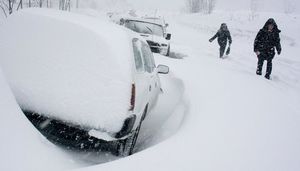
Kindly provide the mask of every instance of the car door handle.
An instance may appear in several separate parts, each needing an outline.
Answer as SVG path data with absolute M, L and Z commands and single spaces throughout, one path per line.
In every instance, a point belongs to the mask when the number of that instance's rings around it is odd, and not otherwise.
M 150 92 L 152 88 L 150 84 L 149 86 L 149 90 Z

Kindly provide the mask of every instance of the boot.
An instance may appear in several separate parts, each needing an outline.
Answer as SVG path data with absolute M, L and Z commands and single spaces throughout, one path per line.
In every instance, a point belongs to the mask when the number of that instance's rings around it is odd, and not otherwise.
M 265 77 L 266 79 L 270 79 L 270 75 L 268 74 L 266 74 Z
M 258 75 L 262 75 L 262 71 L 257 69 L 256 74 Z

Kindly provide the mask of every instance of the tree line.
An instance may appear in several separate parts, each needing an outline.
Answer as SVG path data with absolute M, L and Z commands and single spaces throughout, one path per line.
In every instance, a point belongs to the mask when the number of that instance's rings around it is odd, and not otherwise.
M 184 0 L 184 6 L 181 10 L 182 12 L 189 13 L 196 13 L 211 14 L 213 11 L 216 5 L 217 0 Z M 282 0 L 284 7 L 283 5 L 284 10 L 283 8 L 285 14 L 290 14 L 296 11 L 295 2 L 295 0 Z M 256 13 L 261 2 L 261 0 L 249 0 L 251 3 L 250 7 L 251 11 L 252 12 L 251 17 L 255 17 Z
M 0 0 L 0 7 L 6 17 L 10 14 L 12 14 L 14 10 L 18 10 L 24 8 L 24 7 L 28 8 L 33 7 L 37 7 L 44 8 L 42 7 L 48 8 L 52 8 L 57 7 L 61 10 L 70 10 L 70 8 L 71 0 Z M 76 4 L 77 9 L 78 7 L 78 1 L 80 0 L 76 0 L 75 2 Z M 74 0 L 73 1 L 74 3 Z
M 214 9 L 216 4 L 216 0 L 186 0 L 184 1 L 185 5 L 182 9 L 183 12 L 190 13 L 199 13 L 210 14 L 212 13 Z

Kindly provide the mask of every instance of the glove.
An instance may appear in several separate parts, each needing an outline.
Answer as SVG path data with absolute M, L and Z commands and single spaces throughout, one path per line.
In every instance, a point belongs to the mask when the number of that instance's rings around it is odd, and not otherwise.
M 209 38 L 209 42 L 212 42 L 214 40 L 210 39 Z
M 255 52 L 258 57 L 260 54 L 260 53 L 261 52 L 257 51 Z

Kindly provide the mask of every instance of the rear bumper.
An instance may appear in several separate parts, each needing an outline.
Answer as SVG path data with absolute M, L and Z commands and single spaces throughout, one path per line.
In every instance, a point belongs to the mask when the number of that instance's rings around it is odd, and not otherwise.
M 24 113 L 31 122 L 48 140 L 57 145 L 61 145 L 66 147 L 69 149 L 73 149 L 91 151 L 109 151 L 114 152 L 120 140 L 107 141 L 96 138 L 89 135 L 88 131 L 83 130 L 78 127 L 67 125 L 63 123 L 56 120 L 50 119 L 35 113 L 29 112 L 24 111 Z

